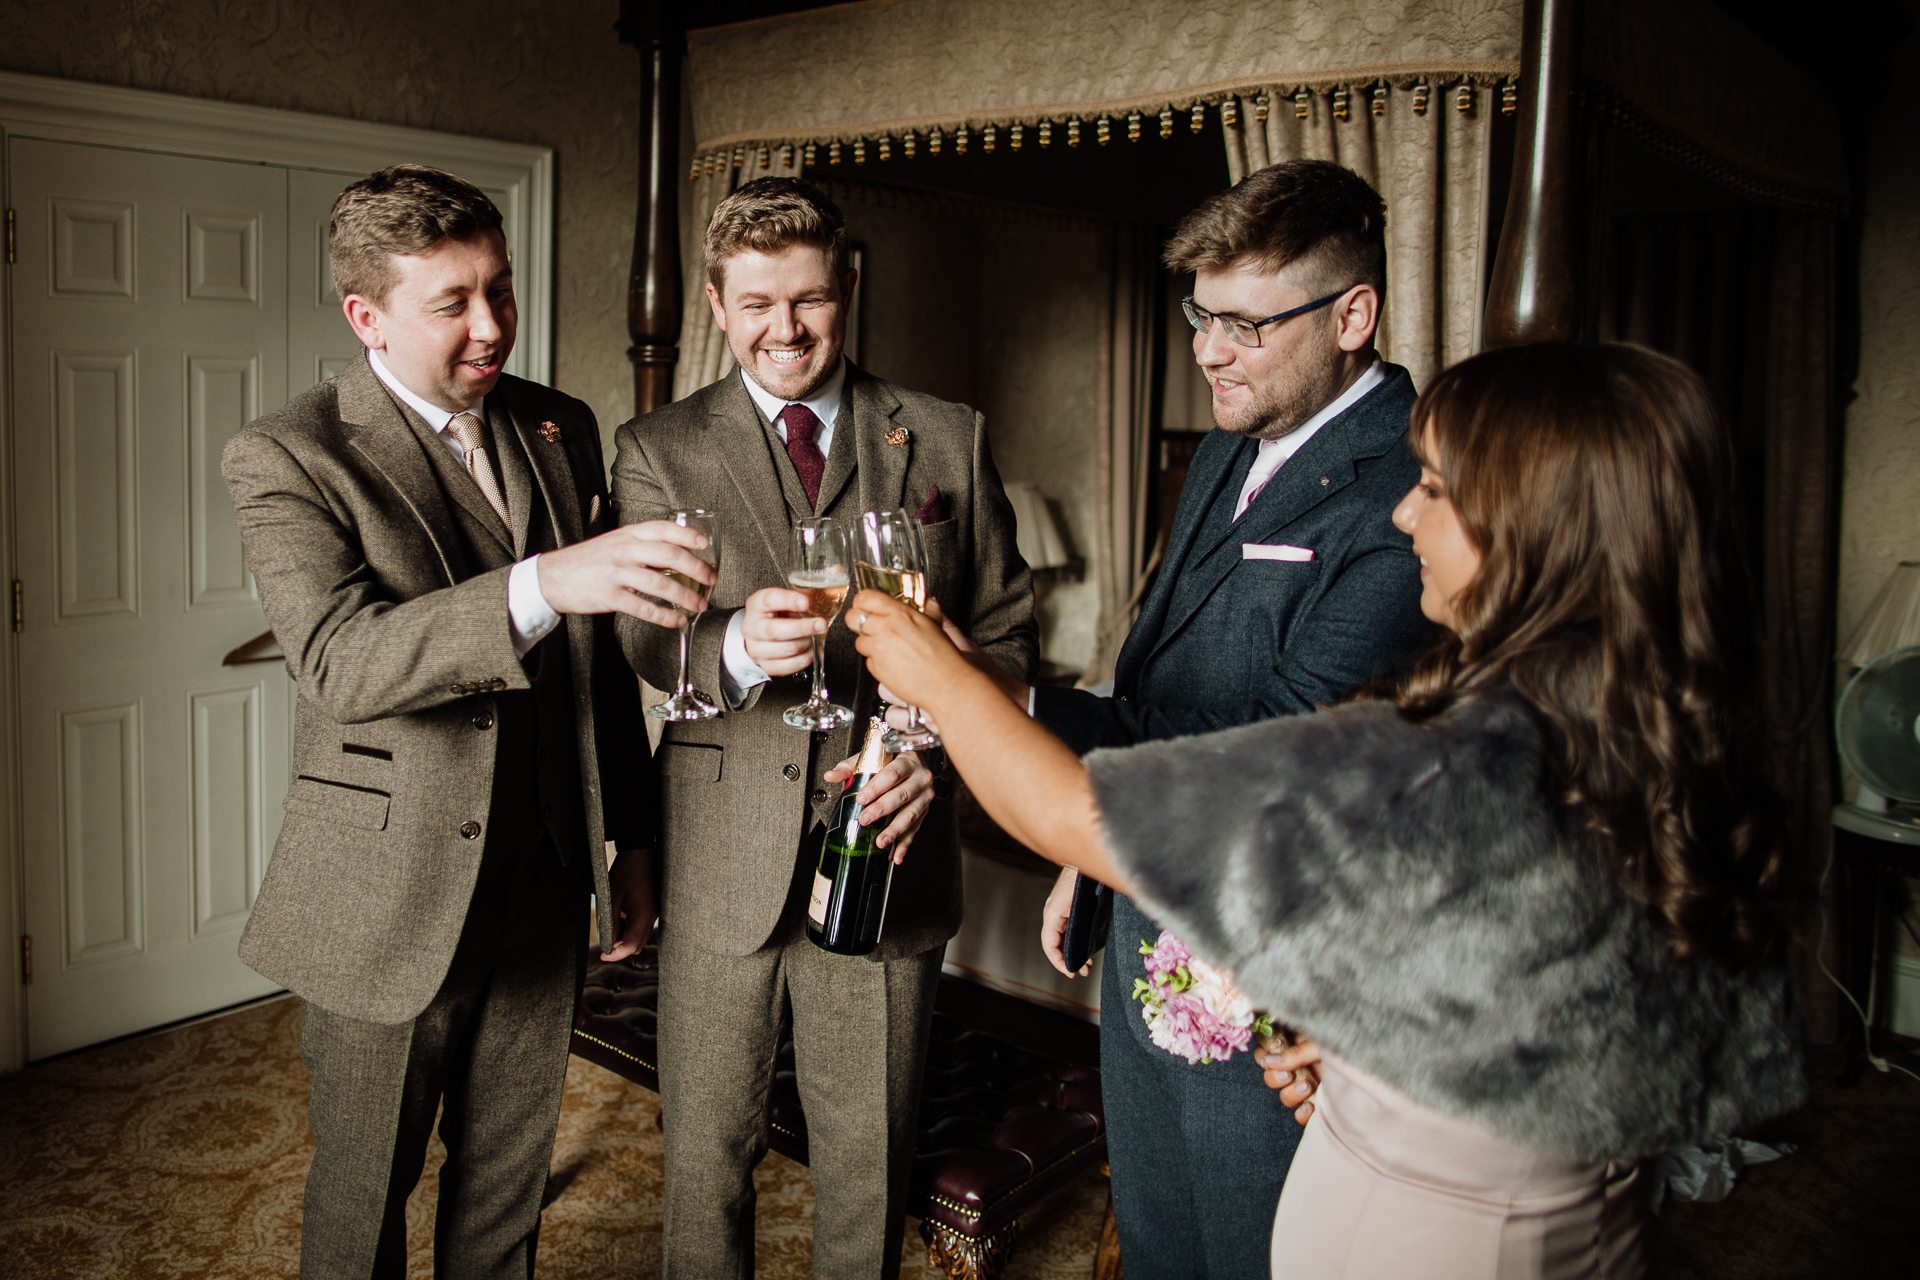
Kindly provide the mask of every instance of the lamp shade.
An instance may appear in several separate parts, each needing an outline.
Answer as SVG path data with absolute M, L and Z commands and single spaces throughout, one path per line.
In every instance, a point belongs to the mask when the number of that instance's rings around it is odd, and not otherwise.
M 1031 482 L 1008 482 L 1004 488 L 1015 513 L 1017 546 L 1029 567 L 1036 570 L 1057 568 L 1067 565 L 1070 559 L 1066 540 L 1045 497 L 1037 485 Z
M 1865 667 L 1876 657 L 1891 650 L 1920 643 L 1920 561 L 1905 561 L 1900 563 L 1886 579 L 1859 625 L 1839 651 L 1838 657 L 1855 667 Z

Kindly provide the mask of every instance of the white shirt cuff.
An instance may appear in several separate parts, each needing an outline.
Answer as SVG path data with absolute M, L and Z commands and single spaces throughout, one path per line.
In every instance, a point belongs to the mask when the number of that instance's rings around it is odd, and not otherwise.
M 759 685 L 768 682 L 771 678 L 747 653 L 744 642 L 743 629 L 744 610 L 737 610 L 730 616 L 723 643 L 722 672 L 734 687 L 728 691 L 729 699 L 737 703 L 743 700 L 746 692 Z
M 1035 686 L 1030 685 L 1026 702 L 1026 711 L 1030 718 L 1034 718 L 1036 714 L 1036 690 Z
M 517 656 L 522 657 L 558 624 L 560 616 L 550 605 L 538 585 L 537 554 L 516 563 L 510 572 L 508 601 L 510 632 Z

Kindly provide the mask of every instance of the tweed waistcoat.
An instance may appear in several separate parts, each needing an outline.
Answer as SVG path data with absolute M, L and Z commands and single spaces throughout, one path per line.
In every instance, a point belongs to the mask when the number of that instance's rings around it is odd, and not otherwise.
M 532 688 L 499 692 L 494 698 L 494 732 L 498 734 L 488 825 L 491 836 L 480 870 L 482 878 L 513 877 L 547 833 L 562 865 L 571 863 L 584 840 L 572 675 L 564 626 L 553 628 L 523 659 Z M 514 528 L 509 530 L 485 503 L 476 485 L 443 442 L 410 410 L 406 415 L 410 426 L 422 437 L 435 476 L 445 494 L 470 566 L 476 574 L 500 568 L 530 555 L 556 548 L 551 521 L 513 428 L 488 406 L 494 453 Z

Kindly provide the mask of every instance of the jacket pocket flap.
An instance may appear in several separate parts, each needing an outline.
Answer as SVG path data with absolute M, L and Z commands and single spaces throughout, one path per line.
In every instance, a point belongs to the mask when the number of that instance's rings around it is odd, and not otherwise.
M 283 808 L 290 813 L 320 818 L 370 830 L 384 830 L 388 824 L 391 800 L 387 793 L 302 775 L 295 780 L 283 802 Z
M 722 770 L 723 747 L 715 745 L 676 743 L 663 743 L 657 758 L 661 777 L 713 783 L 720 781 Z

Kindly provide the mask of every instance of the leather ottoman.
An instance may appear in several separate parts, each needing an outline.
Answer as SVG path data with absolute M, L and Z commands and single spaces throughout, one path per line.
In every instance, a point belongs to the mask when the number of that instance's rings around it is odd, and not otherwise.
M 1086 1170 L 1105 1163 L 1105 1137 L 1098 1071 L 1030 1053 L 936 1013 L 933 1020 L 907 1213 L 920 1217 L 931 1263 L 958 1280 L 993 1276 L 1004 1264 L 1021 1215 Z M 657 959 L 654 947 L 622 962 L 590 959 L 572 1052 L 646 1087 L 657 1090 Z M 779 1049 L 770 1104 L 771 1148 L 801 1163 L 808 1162 L 807 1128 L 795 1081 L 793 1047 L 790 1040 Z

